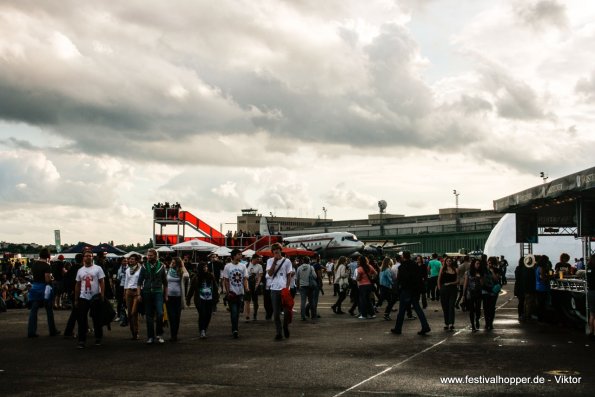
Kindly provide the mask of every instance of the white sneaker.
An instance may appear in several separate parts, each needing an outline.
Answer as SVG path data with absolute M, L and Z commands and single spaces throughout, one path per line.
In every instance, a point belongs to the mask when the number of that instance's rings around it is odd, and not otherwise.
M 152 338 L 148 338 L 146 342 L 146 344 L 152 344 L 154 343 L 154 339 Z
M 206 338 L 206 332 L 207 331 L 203 330 L 201 331 L 200 332 L 200 338 L 202 339 Z
M 367 318 L 361 315 L 357 318 L 360 319 L 365 319 Z
M 162 336 L 157 336 L 157 341 L 159 344 L 163 344 L 165 342 Z

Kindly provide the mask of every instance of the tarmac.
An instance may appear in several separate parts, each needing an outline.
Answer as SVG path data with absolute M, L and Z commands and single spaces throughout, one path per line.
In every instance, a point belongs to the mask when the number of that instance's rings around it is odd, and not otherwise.
M 426 337 L 416 335 L 421 328 L 418 320 L 405 321 L 402 336 L 389 333 L 395 321 L 385 321 L 381 315 L 371 320 L 361 320 L 351 316 L 334 314 L 329 307 L 335 300 L 331 287 L 325 284 L 325 295 L 320 297 L 319 307 L 321 318 L 316 322 L 300 320 L 298 295 L 289 339 L 274 341 L 274 323 L 265 320 L 262 304 L 257 322 L 247 322 L 241 317 L 239 339 L 232 339 L 229 314 L 221 304 L 210 325 L 207 339 L 198 339 L 197 313 L 194 308 L 183 311 L 178 342 L 147 346 L 144 339 L 131 341 L 129 330 L 113 322 L 111 331 L 104 331 L 103 346 L 94 346 L 92 335 L 85 350 L 77 350 L 75 340 L 49 336 L 44 310 L 39 312 L 39 338 L 26 338 L 28 310 L 11 310 L 0 314 L 0 395 L 5 396 L 211 396 L 398 396 L 554 395 L 558 396 L 593 395 L 595 383 L 594 343 L 581 331 L 558 325 L 534 323 L 519 323 L 511 284 L 506 285 L 498 301 L 494 330 L 471 333 L 467 314 L 457 310 L 455 331 L 444 331 L 440 303 L 431 301 L 425 311 L 432 329 Z M 56 325 L 63 331 L 69 311 L 55 311 Z M 141 335 L 145 334 L 144 322 L 141 318 Z

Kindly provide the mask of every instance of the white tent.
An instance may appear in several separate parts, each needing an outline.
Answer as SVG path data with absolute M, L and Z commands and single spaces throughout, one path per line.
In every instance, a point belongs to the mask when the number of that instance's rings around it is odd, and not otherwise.
M 520 247 L 516 240 L 516 219 L 514 214 L 505 214 L 494 228 L 487 240 L 483 253 L 489 256 L 499 256 L 504 255 L 509 264 L 507 271 L 507 276 L 514 276 L 514 271 L 518 263 L 520 256 Z M 565 252 L 572 258 L 581 258 L 582 242 L 571 236 L 539 236 L 539 243 L 533 245 L 533 253 L 548 256 L 553 264 L 558 263 L 560 254 Z
M 130 258 L 129 257 L 136 254 L 137 255 L 142 257 L 143 255 L 135 251 L 131 251 L 131 252 L 126 253 L 128 254 L 122 255 L 126 258 Z
M 201 240 L 194 239 L 189 241 L 183 242 L 170 247 L 175 250 L 198 251 L 206 251 L 210 252 L 218 248 L 218 246 Z
M 227 247 L 223 246 L 221 246 L 214 250 L 212 253 L 222 257 L 230 256 L 231 252 L 231 249 Z
M 251 249 L 248 249 L 242 252 L 243 257 L 244 256 L 247 257 L 251 257 L 257 252 Z
M 163 246 L 156 249 L 157 252 L 164 253 L 174 252 L 174 250 L 168 246 Z

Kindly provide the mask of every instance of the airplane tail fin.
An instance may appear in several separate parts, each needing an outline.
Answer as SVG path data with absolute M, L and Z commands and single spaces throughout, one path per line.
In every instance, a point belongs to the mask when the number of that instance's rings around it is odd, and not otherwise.
M 260 224 L 259 232 L 261 236 L 268 236 L 271 234 L 269 228 L 266 217 L 265 216 L 261 216 L 259 226 Z

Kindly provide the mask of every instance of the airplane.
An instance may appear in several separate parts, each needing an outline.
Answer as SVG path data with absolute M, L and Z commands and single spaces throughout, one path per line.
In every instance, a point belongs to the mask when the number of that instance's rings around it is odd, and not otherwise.
M 341 256 L 349 256 L 359 251 L 363 250 L 365 244 L 358 240 L 357 236 L 352 233 L 344 232 L 332 232 L 328 233 L 321 233 L 288 237 L 283 238 L 283 244 L 288 247 L 293 248 L 301 248 L 313 251 L 324 258 L 337 258 Z M 260 234 L 263 236 L 271 234 L 265 217 L 261 217 L 260 224 Z
M 365 244 L 358 240 L 354 234 L 346 232 L 331 232 L 329 233 L 322 233 L 289 237 L 283 239 L 284 245 L 293 248 L 304 248 L 315 252 L 325 258 L 336 258 L 342 256 L 349 256 L 363 249 Z
M 377 244 L 367 244 L 364 248 L 364 253 L 378 256 L 382 256 L 386 254 L 386 251 L 399 252 L 404 250 L 411 246 L 422 244 L 420 242 L 406 243 L 394 244 L 386 245 L 390 240 L 386 240 L 382 241 L 371 241 Z

